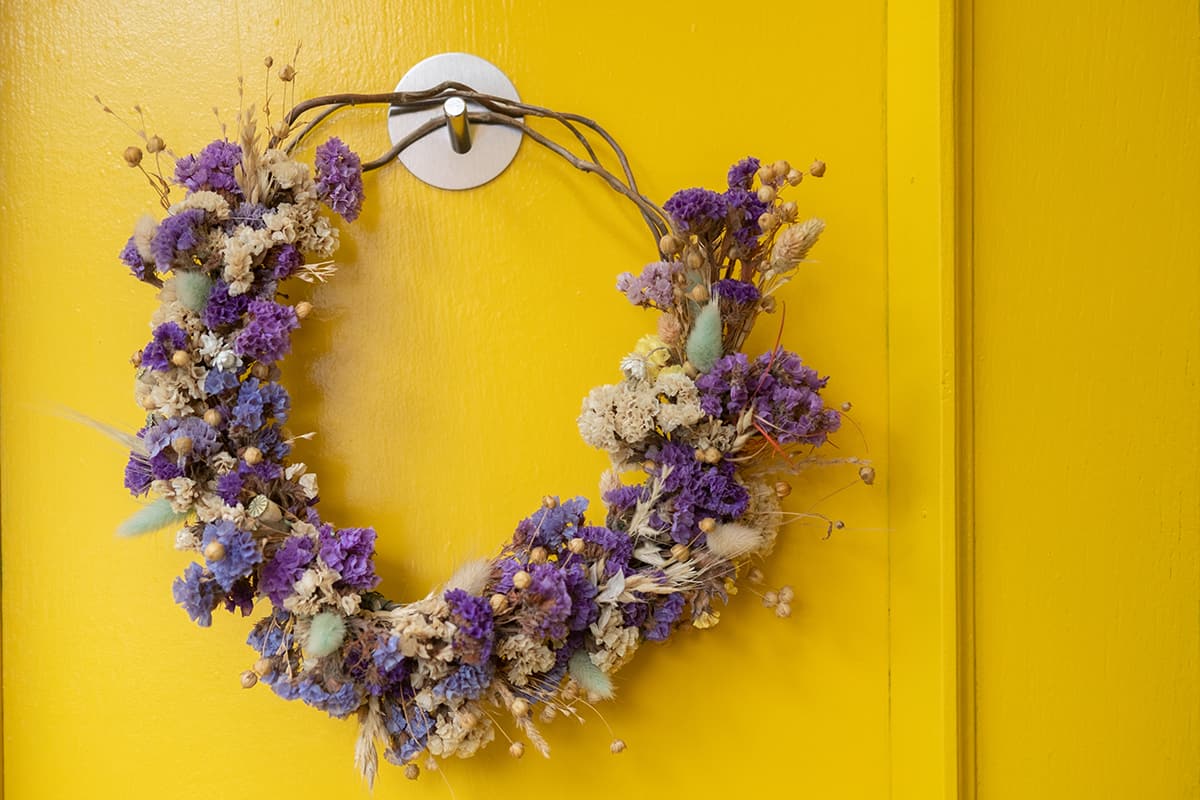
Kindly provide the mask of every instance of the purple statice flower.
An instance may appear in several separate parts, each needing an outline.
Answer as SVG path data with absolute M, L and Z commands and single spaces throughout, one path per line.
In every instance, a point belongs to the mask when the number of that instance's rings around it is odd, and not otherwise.
M 837 410 L 825 408 L 821 393 L 829 378 L 821 378 L 815 370 L 803 365 L 800 357 L 781 348 L 773 352 L 764 353 L 755 360 L 754 367 L 759 376 L 756 382 L 755 417 L 779 444 L 801 443 L 815 446 L 825 443 L 828 434 L 840 429 L 841 417 Z
M 273 277 L 277 280 L 282 280 L 293 274 L 303 263 L 303 258 L 298 249 L 293 244 L 285 244 L 270 251 L 266 260 L 266 264 L 272 271 Z
M 275 606 L 281 606 L 286 598 L 294 592 L 294 584 L 301 576 L 312 561 L 315 554 L 315 545 L 308 537 L 298 535 L 287 538 L 270 560 L 266 562 L 261 571 L 260 590 L 267 595 Z
M 203 389 L 206 395 L 210 397 L 217 395 L 225 391 L 239 386 L 239 380 L 237 374 L 231 371 L 219 370 L 214 369 L 209 371 L 206 376 Z
M 254 432 L 249 443 L 259 448 L 268 460 L 282 461 L 291 452 L 291 448 L 284 436 L 282 427 L 276 423 L 271 423 Z
M 603 494 L 602 499 L 608 507 L 611 514 L 617 514 L 634 508 L 641 499 L 646 486 L 644 483 L 634 485 L 624 485 L 611 489 Z
M 188 337 L 184 329 L 174 322 L 166 322 L 156 327 L 152 333 L 152 341 L 142 350 L 141 365 L 157 371 L 168 371 L 172 366 L 170 360 L 172 354 L 177 350 L 184 349 L 188 342 Z
M 528 553 L 502 559 L 497 564 L 499 571 L 499 579 L 489 590 L 496 593 L 507 594 L 513 590 L 513 577 L 516 573 L 525 569 L 527 565 Z
M 140 280 L 144 281 L 155 276 L 153 268 L 144 261 L 136 245 L 135 238 L 131 236 L 119 255 L 120 260 L 129 268 L 132 274 Z
M 696 385 L 700 392 L 700 407 L 706 415 L 732 423 L 738 418 L 751 402 L 751 395 L 755 387 L 748 357 L 743 353 L 738 352 L 727 355 L 719 359 L 710 371 L 696 378 Z
M 229 294 L 229 286 L 225 281 L 218 279 L 214 284 L 202 313 L 202 318 L 206 326 L 211 329 L 217 329 L 238 324 L 248 308 L 251 297 L 247 294 L 233 295 Z
M 269 300 L 255 300 L 248 303 L 249 321 L 235 339 L 234 346 L 235 352 L 244 357 L 267 363 L 279 360 L 290 351 L 290 332 L 298 328 L 299 323 L 295 310 L 290 306 L 279 304 Z
M 231 212 L 228 222 L 229 228 L 235 228 L 239 225 L 244 225 L 257 230 L 265 227 L 264 216 L 268 211 L 267 207 L 259 203 L 253 203 L 244 201 L 239 203 Z
M 650 617 L 650 609 L 648 603 L 641 600 L 620 604 L 623 626 L 642 628 Z
M 578 535 L 585 543 L 603 551 L 605 560 L 604 578 L 610 577 L 618 571 L 627 567 L 633 551 L 633 540 L 629 535 L 601 526 L 590 526 L 579 529 Z
M 714 465 L 695 460 L 693 448 L 679 443 L 667 442 L 659 448 L 651 448 L 647 455 L 657 464 L 653 474 L 661 475 L 664 467 L 670 467 L 669 473 L 662 481 L 662 492 L 673 496 L 667 516 L 658 518 L 666 527 L 674 541 L 684 544 L 703 541 L 704 537 L 699 528 L 700 520 L 709 517 L 721 522 L 732 521 L 744 513 L 749 503 L 749 492 L 735 479 L 735 464 L 724 460 Z M 652 524 L 658 515 L 652 515 Z
M 553 550 L 558 548 L 575 535 L 575 529 L 582 525 L 588 502 L 586 498 L 578 497 L 560 503 L 556 496 L 554 507 L 542 506 L 530 516 L 519 523 L 513 537 L 513 543 L 518 545 L 543 546 Z
M 206 547 L 214 542 L 220 543 L 225 551 L 222 558 L 215 560 L 206 560 L 207 565 L 220 585 L 226 592 L 230 591 L 236 581 L 249 575 L 255 565 L 262 561 L 262 554 L 256 542 L 249 533 L 238 529 L 232 521 L 222 520 L 205 525 L 201 546 Z
M 661 601 L 655 603 L 643 634 L 645 639 L 651 641 L 662 641 L 668 638 L 672 627 L 679 618 L 686 602 L 682 593 L 667 594 Z
M 583 562 L 576 556 L 572 556 L 564 564 L 561 571 L 565 586 L 571 601 L 571 612 L 565 623 L 570 631 L 577 632 L 585 630 L 599 618 L 599 608 L 595 601 L 598 591 L 588 575 Z
M 196 207 L 167 217 L 161 222 L 150 243 L 151 253 L 158 268 L 164 272 L 180 255 L 187 256 L 201 243 L 202 238 L 200 230 L 205 221 L 206 212 Z
M 356 591 L 365 591 L 375 588 L 381 580 L 375 573 L 373 561 L 376 533 L 373 528 L 345 528 L 334 532 L 333 526 L 325 525 L 320 529 L 318 542 L 319 554 L 324 563 L 341 575 L 340 583 Z
M 235 168 L 241 163 L 242 155 L 241 147 L 235 143 L 223 140 L 215 140 L 208 145 L 197 155 L 189 155 L 177 160 L 174 178 L 176 183 L 183 185 L 190 191 L 210 190 L 220 192 L 228 192 L 240 196 L 241 192 L 234 175 Z
M 233 424 L 253 431 L 261 428 L 264 423 L 272 418 L 278 422 L 286 423 L 290 407 L 290 399 L 286 391 L 280 384 L 273 382 L 260 383 L 258 379 L 251 377 L 241 384 L 236 402 L 233 407 L 231 417 Z
M 727 201 L 723 195 L 703 188 L 689 188 L 675 193 L 664 203 L 663 208 L 672 218 L 682 232 L 699 234 L 712 231 L 715 227 L 724 223 L 727 211 Z
M 402 697 L 386 705 L 385 727 L 393 737 L 392 744 L 385 752 L 385 757 L 390 763 L 402 765 L 413 759 L 424 750 L 430 733 L 435 727 L 435 719 L 409 699 Z
M 217 480 L 217 493 L 228 506 L 236 506 L 241 500 L 241 495 L 244 483 L 244 478 L 236 469 L 220 476 Z
M 625 294 L 626 298 L 634 305 L 647 308 L 670 309 L 674 303 L 674 280 L 683 268 L 682 262 L 655 262 L 646 266 L 640 275 L 636 276 L 629 272 L 622 273 L 617 280 L 617 289 Z
M 433 692 L 435 696 L 439 696 L 452 703 L 462 699 L 473 700 L 479 698 L 487 690 L 491 683 L 494 669 L 490 663 L 477 664 L 463 664 L 456 670 L 433 686 Z
M 349 222 L 353 222 L 360 213 L 364 198 L 361 159 L 337 137 L 333 137 L 323 144 L 317 147 L 315 153 L 316 187 L 319 198 L 332 210 Z
M 567 621 L 570 617 L 572 608 L 571 598 L 559 564 L 547 562 L 531 565 L 528 571 L 531 577 L 530 585 L 522 592 L 519 619 L 524 632 L 537 641 L 562 641 L 568 634 Z
M 452 620 L 457 628 L 454 639 L 455 649 L 464 662 L 471 664 L 485 663 L 491 653 L 494 623 L 492 610 L 489 601 L 485 598 L 473 595 L 461 589 L 454 589 L 445 593 L 444 597 L 448 604 Z
M 217 493 L 228 505 L 233 506 L 240 502 L 249 482 L 254 490 L 251 494 L 267 493 L 266 486 L 282 476 L 283 470 L 280 465 L 267 459 L 254 465 L 250 465 L 240 460 L 235 469 L 219 477 L 217 481 Z
M 124 486 L 135 496 L 141 495 L 147 492 L 154 477 L 149 459 L 137 452 L 131 452 L 124 472 Z
M 736 189 L 750 190 L 756 174 L 760 167 L 760 159 L 749 156 L 733 164 L 727 173 L 727 184 L 730 189 Z
M 182 576 L 175 579 L 172 588 L 175 601 L 185 609 L 191 619 L 204 628 L 212 625 L 212 611 L 220 601 L 220 594 L 217 590 L 216 580 L 202 567 L 197 562 L 191 562 Z
M 191 452 L 203 457 L 210 455 L 217 450 L 219 445 L 217 430 L 200 418 L 195 416 L 166 418 L 147 428 L 143 436 L 148 456 L 153 457 L 159 455 L 168 447 L 173 447 L 182 436 L 191 440 Z
M 748 282 L 727 278 L 715 282 L 712 286 L 713 293 L 719 296 L 722 301 L 726 301 L 735 305 L 745 307 L 751 306 L 759 300 L 761 295 L 757 287 Z
M 152 475 L 155 480 L 172 480 L 185 474 L 182 465 L 186 463 L 184 459 L 164 450 L 148 459 Z
M 748 250 L 754 247 L 762 233 L 759 223 L 760 216 L 768 210 L 768 205 L 760 201 L 756 193 L 740 188 L 732 188 L 724 194 L 728 210 L 728 228 L 739 245 Z

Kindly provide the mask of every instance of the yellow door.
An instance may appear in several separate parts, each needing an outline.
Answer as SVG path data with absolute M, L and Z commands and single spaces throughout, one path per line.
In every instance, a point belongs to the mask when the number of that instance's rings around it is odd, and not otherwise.
M 299 40 L 297 95 L 389 90 L 409 66 L 433 52 L 469 51 L 502 66 L 527 101 L 595 117 L 621 140 L 645 192 L 659 202 L 679 187 L 720 184 L 729 163 L 748 154 L 829 163 L 828 174 L 796 189 L 799 208 L 828 222 L 815 262 L 787 290 L 785 342 L 831 378 L 829 396 L 855 405 L 837 447 L 876 466 L 874 488 L 836 470 L 797 481 L 787 508 L 846 522 L 829 538 L 821 525 L 792 524 L 765 568 L 769 584 L 796 587 L 793 617 L 777 620 L 748 588 L 733 598 L 718 627 L 644 649 L 618 676 L 618 698 L 582 727 L 561 720 L 546 727 L 554 758 L 511 760 L 501 746 L 411 784 L 385 764 L 375 796 L 930 798 L 1200 797 L 1200 614 L 1198 362 L 1200 38 L 1194 6 L 1172 1 L 1147 10 L 1113 0 L 1063 10 L 986 0 L 762 4 L 483 2 L 337 3 L 39 4 L 5 3 L 0 102 L 0 475 L 3 564 L 4 790 L 10 798 L 370 796 L 351 765 L 355 726 L 238 683 L 250 621 L 227 615 L 201 631 L 171 602 L 170 581 L 187 563 L 166 534 L 116 540 L 111 531 L 137 507 L 119 487 L 124 452 L 65 416 L 69 408 L 132 431 L 140 425 L 127 357 L 143 344 L 154 299 L 115 260 L 135 217 L 155 204 L 120 155 L 134 137 L 91 101 L 93 92 L 132 122 L 135 102 L 177 154 L 202 147 L 237 113 L 236 77 L 246 76 L 246 102 L 260 102 L 265 54 L 285 62 Z M 320 433 L 297 454 L 321 475 L 322 515 L 342 525 L 376 525 L 383 592 L 396 599 L 418 599 L 467 558 L 490 555 L 546 493 L 591 497 L 606 459 L 580 442 L 574 420 L 589 388 L 616 379 L 618 361 L 653 322 L 613 292 L 615 276 L 654 259 L 636 214 L 601 185 L 527 142 L 508 171 L 484 188 L 452 194 L 421 185 L 398 165 L 368 175 L 366 212 L 344 235 L 336 279 L 310 293 L 316 310 L 283 367 L 296 404 L 290 428 Z M 380 112 L 345 111 L 325 128 L 367 154 L 389 145 Z M 747 351 L 768 349 L 776 333 L 761 325 Z M 613 735 L 629 743 L 618 757 L 607 750 Z

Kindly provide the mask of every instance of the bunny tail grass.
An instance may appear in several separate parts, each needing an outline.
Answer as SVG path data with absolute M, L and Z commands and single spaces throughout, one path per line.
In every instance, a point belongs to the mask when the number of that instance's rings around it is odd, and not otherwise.
M 344 639 L 346 631 L 345 621 L 340 614 L 326 610 L 314 616 L 311 623 L 305 648 L 305 652 L 309 655 L 318 658 L 330 655 L 338 649 Z
M 214 284 L 213 280 L 203 273 L 195 270 L 181 270 L 176 272 L 175 279 L 175 287 L 178 298 L 183 305 L 194 312 L 199 313 L 204 309 L 211 291 Z
M 569 662 L 569 673 L 585 692 L 593 693 L 603 699 L 611 699 L 613 695 L 613 687 L 610 677 L 595 666 L 587 652 L 580 650 L 572 655 Z
M 688 338 L 686 348 L 688 360 L 701 374 L 710 371 L 722 354 L 722 325 L 718 299 L 714 297 L 700 312 L 696 319 L 691 333 Z
M 160 530 L 169 526 L 179 524 L 187 518 L 188 514 L 175 512 L 166 498 L 157 500 L 141 509 L 121 524 L 117 529 L 117 534 L 121 536 L 135 536 Z

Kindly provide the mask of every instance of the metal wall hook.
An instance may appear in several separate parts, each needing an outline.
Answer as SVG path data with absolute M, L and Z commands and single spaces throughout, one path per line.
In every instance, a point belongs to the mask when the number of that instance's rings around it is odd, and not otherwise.
M 470 124 L 467 114 L 486 110 L 482 106 L 459 97 L 452 97 L 426 108 L 405 108 L 390 106 L 387 121 L 390 139 L 395 144 L 428 122 L 439 117 L 445 120 L 450 144 L 438 135 L 426 136 L 403 150 L 397 157 L 414 176 L 431 185 L 446 189 L 458 190 L 478 187 L 497 177 L 514 160 L 522 139 L 521 131 L 507 126 Z M 519 102 L 520 98 L 513 83 L 493 64 L 476 56 L 463 53 L 445 53 L 426 58 L 408 71 L 397 85 L 395 92 L 412 92 L 430 89 L 449 80 L 464 84 L 479 92 Z
M 450 137 L 451 147 L 455 153 L 464 154 L 471 149 L 471 129 L 467 113 L 467 103 L 460 97 L 451 97 L 444 102 L 443 109 L 446 117 L 447 127 Z

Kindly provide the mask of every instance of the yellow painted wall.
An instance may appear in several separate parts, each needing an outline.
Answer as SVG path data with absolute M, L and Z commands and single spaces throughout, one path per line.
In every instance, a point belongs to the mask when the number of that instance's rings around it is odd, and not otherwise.
M 350 763 L 354 726 L 238 684 L 249 622 L 227 616 L 200 630 L 171 601 L 170 582 L 186 563 L 165 535 L 116 541 L 111 530 L 136 507 L 121 488 L 121 449 L 52 413 L 59 404 L 132 429 L 140 423 L 127 358 L 146 338 L 153 293 L 128 277 L 115 258 L 136 216 L 154 203 L 119 156 L 131 137 L 90 101 L 94 92 L 118 109 L 142 102 L 156 128 L 181 154 L 217 136 L 211 105 L 231 119 L 239 73 L 256 93 L 263 55 L 282 56 L 301 39 L 300 93 L 390 89 L 409 65 L 436 51 L 467 50 L 502 64 L 527 100 L 592 115 L 621 138 L 648 193 L 661 200 L 678 187 L 721 182 L 727 164 L 748 153 L 829 162 L 829 176 L 796 192 L 803 212 L 824 215 L 830 228 L 813 267 L 789 288 L 786 342 L 833 377 L 830 396 L 854 401 L 863 438 L 850 425 L 838 441 L 843 451 L 874 458 L 881 479 L 817 502 L 853 476 L 822 477 L 796 490 L 791 507 L 846 519 L 847 528 L 826 541 L 814 526 L 791 529 L 767 571 L 773 581 L 797 586 L 796 614 L 782 623 L 742 593 L 717 629 L 644 650 L 620 676 L 619 699 L 602 710 L 630 750 L 611 757 L 604 723 L 549 726 L 554 759 L 513 762 L 500 749 L 443 771 L 457 797 L 549 797 L 574 780 L 574 797 L 884 797 L 889 779 L 888 429 L 903 431 L 908 463 L 928 462 L 934 454 L 906 420 L 889 424 L 884 191 L 884 7 L 882 3 L 608 3 L 590 10 L 559 2 L 278 3 L 243 2 L 6 2 L 2 9 L 0 109 L 0 444 L 4 587 L 4 783 L 8 798 L 366 797 Z M 344 235 L 340 275 L 312 296 L 318 309 L 284 367 L 296 404 L 294 427 L 321 433 L 298 454 L 322 475 L 323 515 L 344 525 L 377 525 L 383 589 L 396 598 L 417 598 L 465 557 L 489 554 L 546 492 L 595 496 L 603 458 L 579 442 L 573 423 L 586 390 L 617 376 L 616 361 L 653 322 L 612 291 L 615 275 L 653 257 L 636 215 L 599 184 L 527 144 L 510 171 L 484 190 L 449 195 L 420 185 L 399 167 L 368 177 L 368 210 Z M 359 149 L 381 152 L 388 144 L 380 113 L 346 115 L 330 128 Z M 413 787 L 386 767 L 375 796 L 449 797 L 446 784 L 428 775 Z M 753 345 L 768 347 L 774 331 L 762 330 Z
M 1200 16 L 1193 1 L 1044 3 L 1021 0 L 975 0 L 973 26 L 973 218 L 973 311 L 975 530 L 976 755 L 978 798 L 1200 798 L 1200 257 Z

